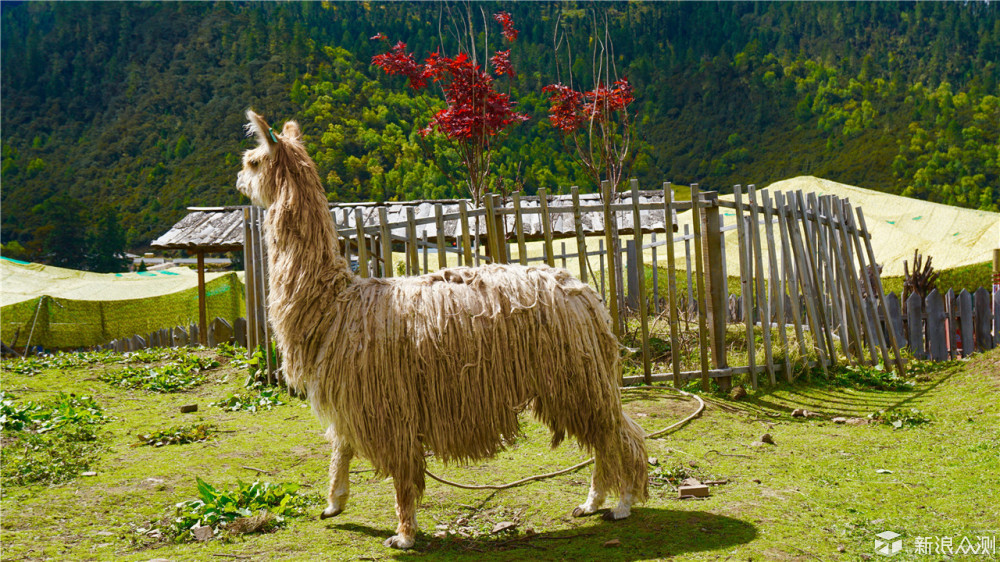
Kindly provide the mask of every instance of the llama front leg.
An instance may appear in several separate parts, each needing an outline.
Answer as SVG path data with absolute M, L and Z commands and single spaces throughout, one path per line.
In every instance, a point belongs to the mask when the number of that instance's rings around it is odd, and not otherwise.
M 384 541 L 384 546 L 400 549 L 407 549 L 413 547 L 418 529 L 416 518 L 416 506 L 423 489 L 423 474 L 422 469 L 414 479 L 405 478 L 395 475 L 393 476 L 396 493 L 396 511 L 399 522 L 395 535 Z
M 330 484 L 328 498 L 328 507 L 320 514 L 320 519 L 333 517 L 341 513 L 346 505 L 349 495 L 350 482 L 349 477 L 349 468 L 354 452 L 351 446 L 335 438 L 333 445 L 333 449 L 330 467 Z

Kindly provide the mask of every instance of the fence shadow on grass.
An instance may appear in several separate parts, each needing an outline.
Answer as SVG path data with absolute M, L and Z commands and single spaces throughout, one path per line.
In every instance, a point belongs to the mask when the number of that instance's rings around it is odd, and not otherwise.
M 920 384 L 912 390 L 902 390 L 896 391 L 873 389 L 842 387 L 820 383 L 796 383 L 792 385 L 782 384 L 772 388 L 762 389 L 738 402 L 726 402 L 731 406 L 749 413 L 768 417 L 787 416 L 795 409 L 802 408 L 827 416 L 862 417 L 877 410 L 885 410 L 909 407 L 952 377 L 956 371 L 949 370 L 941 373 L 931 380 Z M 809 418 L 790 418 L 794 421 L 808 422 Z
M 629 518 L 618 522 L 597 521 L 594 525 L 529 535 L 520 532 L 515 536 L 487 536 L 463 539 L 457 537 L 437 538 L 421 531 L 414 550 L 395 553 L 394 559 L 407 560 L 418 558 L 428 560 L 505 560 L 530 558 L 540 560 L 617 560 L 626 561 L 665 558 L 693 552 L 723 551 L 754 540 L 758 533 L 755 526 L 745 521 L 702 511 L 688 511 L 638 507 Z M 334 524 L 328 528 L 367 535 L 380 542 L 392 535 L 391 529 L 354 524 Z M 606 542 L 617 539 L 621 543 L 616 546 L 604 546 Z

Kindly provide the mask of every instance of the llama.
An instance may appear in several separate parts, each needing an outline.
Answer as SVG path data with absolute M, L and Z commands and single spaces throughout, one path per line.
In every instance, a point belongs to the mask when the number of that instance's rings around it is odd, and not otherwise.
M 268 245 L 270 300 L 268 307 L 288 386 L 306 394 L 317 417 L 326 424 L 333 449 L 330 470 L 329 504 L 320 517 L 332 517 L 342 512 L 349 496 L 349 464 L 355 453 L 369 460 L 379 474 L 393 477 L 399 525 L 384 545 L 405 550 L 413 545 L 417 531 L 416 508 L 425 487 L 425 448 L 447 463 L 491 458 L 519 435 L 519 413 L 527 409 L 551 429 L 553 447 L 568 435 L 597 457 L 587 500 L 573 511 L 574 517 L 592 514 L 602 506 L 607 492 L 616 493 L 620 502 L 604 516 L 611 521 L 628 517 L 632 503 L 647 499 L 647 465 L 643 430 L 622 411 L 619 387 L 619 350 L 609 316 L 595 291 L 559 268 L 500 265 L 452 268 L 417 277 L 380 279 L 355 277 L 341 254 L 324 191 L 295 121 L 286 123 L 279 134 L 250 109 L 248 129 L 260 143 L 245 153 L 236 187 L 256 204 L 268 208 L 264 231 Z

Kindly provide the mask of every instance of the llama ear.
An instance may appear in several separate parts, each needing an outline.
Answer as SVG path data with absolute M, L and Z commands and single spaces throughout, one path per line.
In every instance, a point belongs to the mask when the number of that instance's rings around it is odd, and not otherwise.
M 258 115 L 252 110 L 248 109 L 246 113 L 249 122 L 246 126 L 247 132 L 256 136 L 257 140 L 262 146 L 266 146 L 270 149 L 277 143 L 277 139 L 271 128 L 262 116 Z
M 282 136 L 287 138 L 291 138 L 297 140 L 301 140 L 302 134 L 298 124 L 296 121 L 289 121 L 284 124 L 282 132 Z

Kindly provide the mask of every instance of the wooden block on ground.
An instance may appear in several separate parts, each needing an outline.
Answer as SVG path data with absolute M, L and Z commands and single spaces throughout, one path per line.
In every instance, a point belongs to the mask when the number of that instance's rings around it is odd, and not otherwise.
M 709 497 L 709 488 L 705 485 L 699 485 L 697 486 L 680 486 L 678 489 L 679 497 L 689 496 L 700 497 Z

